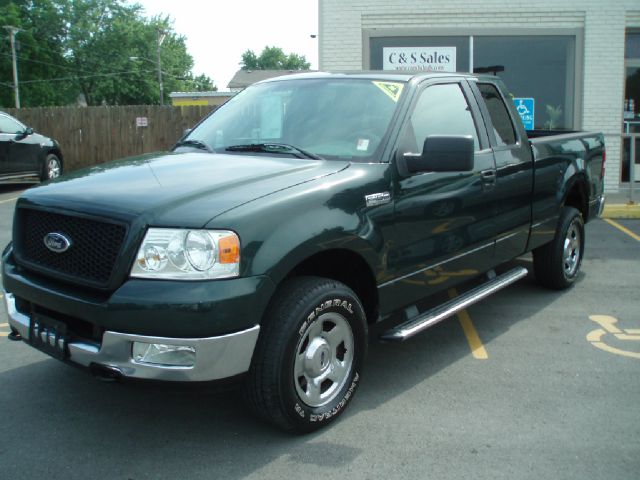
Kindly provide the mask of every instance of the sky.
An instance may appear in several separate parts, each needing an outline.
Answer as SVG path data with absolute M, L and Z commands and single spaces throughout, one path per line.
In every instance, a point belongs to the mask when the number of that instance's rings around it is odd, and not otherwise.
M 311 69 L 318 69 L 318 40 L 309 37 L 318 33 L 318 0 L 237 0 L 233 1 L 195 0 L 130 0 L 129 3 L 137 3 L 143 6 L 145 16 L 168 15 L 173 19 L 174 31 L 186 38 L 187 50 L 194 60 L 194 76 L 203 73 L 211 78 L 220 91 L 227 90 L 227 85 L 236 71 L 240 68 L 241 54 L 248 49 L 252 49 L 258 56 L 265 46 L 274 46 L 282 48 L 286 54 L 293 53 L 304 55 L 311 64 Z

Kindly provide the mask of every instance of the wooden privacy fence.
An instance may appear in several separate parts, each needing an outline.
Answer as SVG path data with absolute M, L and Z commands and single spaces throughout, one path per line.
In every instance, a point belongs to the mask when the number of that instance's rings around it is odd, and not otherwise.
M 51 107 L 18 109 L 6 109 L 7 113 L 14 116 L 37 132 L 59 141 L 65 164 L 65 170 L 69 171 L 119 158 L 168 149 L 182 136 L 185 129 L 191 128 L 202 118 L 215 108 L 211 106 L 192 106 L 184 107 L 162 106 L 103 106 L 99 107 Z

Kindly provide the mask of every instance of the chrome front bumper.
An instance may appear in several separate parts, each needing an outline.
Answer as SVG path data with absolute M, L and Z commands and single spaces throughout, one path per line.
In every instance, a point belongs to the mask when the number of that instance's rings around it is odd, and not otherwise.
M 258 336 L 260 327 L 257 325 L 249 329 L 222 336 L 203 338 L 175 338 L 144 336 L 107 331 L 103 334 L 102 344 L 85 341 L 72 341 L 67 343 L 68 360 L 85 367 L 105 368 L 124 377 L 153 380 L 189 382 L 218 380 L 231 377 L 248 371 Z M 195 364 L 189 367 L 162 365 L 138 362 L 132 358 L 132 350 L 133 342 L 165 344 L 187 346 L 195 348 L 196 356 Z M 2 290 L 10 328 L 20 334 L 24 340 L 28 340 L 31 320 L 29 316 L 19 312 L 16 308 L 14 295 Z

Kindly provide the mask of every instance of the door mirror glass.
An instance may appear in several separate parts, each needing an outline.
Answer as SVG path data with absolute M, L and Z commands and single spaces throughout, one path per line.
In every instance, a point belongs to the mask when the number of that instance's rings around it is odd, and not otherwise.
M 472 136 L 468 135 L 464 136 L 442 135 L 432 135 L 425 138 L 422 154 L 417 154 L 407 153 L 402 155 L 398 164 L 401 175 L 406 176 L 424 172 L 464 172 L 473 170 L 474 162 L 474 140 Z

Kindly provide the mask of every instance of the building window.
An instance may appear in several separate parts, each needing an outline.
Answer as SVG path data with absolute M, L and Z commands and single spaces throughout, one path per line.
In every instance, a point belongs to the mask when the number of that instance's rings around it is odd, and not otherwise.
M 575 40 L 573 36 L 474 36 L 473 66 L 476 73 L 496 68 L 497 74 L 505 83 L 513 98 L 534 98 L 534 124 L 536 129 L 559 130 L 570 130 L 574 128 L 574 106 L 575 60 L 574 56 Z
M 503 79 L 514 101 L 526 100 L 533 109 L 524 128 L 555 130 L 574 130 L 578 123 L 574 117 L 576 92 L 576 35 L 496 35 L 491 31 L 492 35 L 422 36 L 369 36 L 369 68 L 375 70 L 470 72 L 494 74 Z M 448 62 L 452 57 L 456 62 Z

